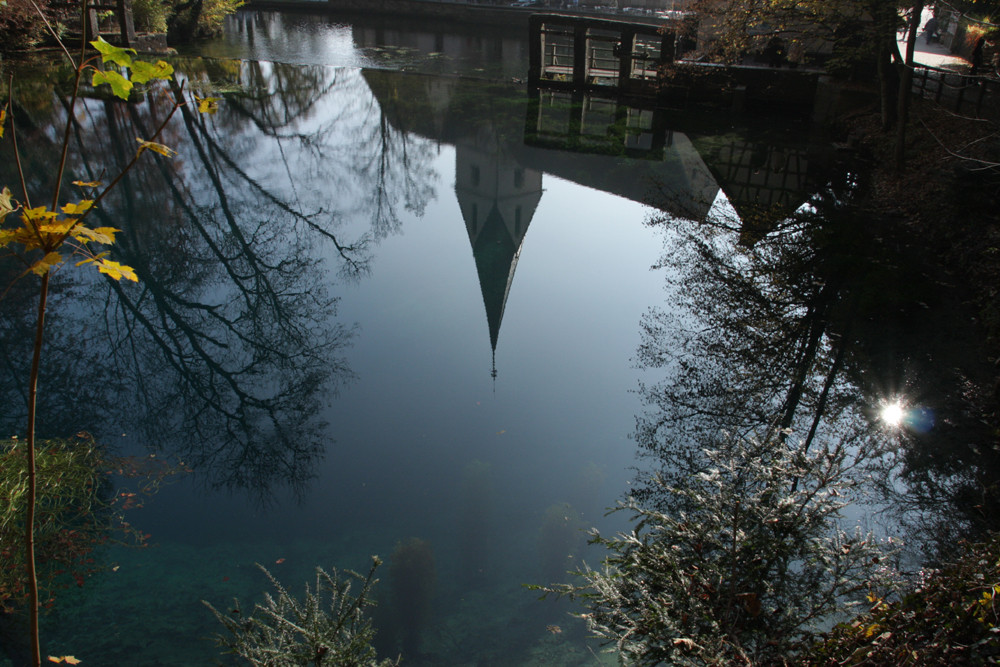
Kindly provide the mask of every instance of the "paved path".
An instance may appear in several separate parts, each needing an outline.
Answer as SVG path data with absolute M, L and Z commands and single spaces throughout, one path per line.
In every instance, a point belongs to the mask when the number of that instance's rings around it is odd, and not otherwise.
M 927 44 L 924 33 L 922 29 L 918 34 L 914 52 L 914 62 L 919 64 L 946 69 L 954 69 L 964 72 L 969 69 L 970 63 L 966 60 L 952 54 L 946 47 L 939 43 Z M 898 45 L 901 53 L 905 58 L 906 46 L 905 40 L 899 40 Z

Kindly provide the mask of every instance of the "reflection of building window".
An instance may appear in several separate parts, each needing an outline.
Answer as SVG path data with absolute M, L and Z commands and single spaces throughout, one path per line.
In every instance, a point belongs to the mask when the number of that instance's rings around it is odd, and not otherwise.
M 515 219 L 514 232 L 516 237 L 519 237 L 521 233 L 522 213 L 522 206 L 515 206 Z
M 519 189 L 523 187 L 524 181 L 524 168 L 517 168 L 514 172 L 514 186 Z
M 471 165 L 471 181 L 473 186 L 478 186 L 480 183 L 480 170 L 478 165 Z
M 478 208 L 477 204 L 473 203 L 470 216 L 472 231 L 473 235 L 477 232 L 478 222 Z M 478 169 L 474 167 L 475 172 L 478 177 Z

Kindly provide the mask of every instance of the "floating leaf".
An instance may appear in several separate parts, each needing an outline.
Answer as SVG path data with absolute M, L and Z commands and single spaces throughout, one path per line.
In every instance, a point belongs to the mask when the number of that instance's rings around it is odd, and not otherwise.
M 143 84 L 153 79 L 168 80 L 174 71 L 173 67 L 165 61 L 161 60 L 156 63 L 151 63 L 143 61 L 133 61 L 131 68 L 132 75 L 131 77 L 134 83 Z
M 72 181 L 72 184 L 82 187 L 97 188 L 103 184 L 99 181 L 82 181 L 78 180 L 76 181 Z
M 147 141 L 137 137 L 136 139 L 140 144 L 139 153 L 146 149 L 148 149 L 167 157 L 172 157 L 178 153 L 167 146 L 155 142 Z
M 6 116 L 7 112 L 5 107 L 4 109 L 0 109 L 0 138 L 2 138 L 4 134 Z
M 92 85 L 96 87 L 103 84 L 107 84 L 111 86 L 113 94 L 119 98 L 127 100 L 130 92 L 133 86 L 132 82 L 123 77 L 120 73 L 112 71 L 105 71 L 95 70 L 92 79 Z
M 202 113 L 215 114 L 218 110 L 218 104 L 221 98 L 215 97 L 211 97 L 201 98 L 196 95 L 195 98 L 198 104 L 198 111 Z
M 89 43 L 102 54 L 102 62 L 106 63 L 110 61 L 122 67 L 131 67 L 133 63 L 130 53 L 135 55 L 136 49 L 117 47 L 109 43 L 99 36 L 98 39 Z

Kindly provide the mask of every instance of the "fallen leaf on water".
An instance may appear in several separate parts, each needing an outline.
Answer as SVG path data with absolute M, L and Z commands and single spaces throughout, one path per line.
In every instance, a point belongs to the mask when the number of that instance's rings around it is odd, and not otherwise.
M 284 562 L 285 562 L 285 558 L 280 558 L 275 561 L 276 564 L 280 564 Z

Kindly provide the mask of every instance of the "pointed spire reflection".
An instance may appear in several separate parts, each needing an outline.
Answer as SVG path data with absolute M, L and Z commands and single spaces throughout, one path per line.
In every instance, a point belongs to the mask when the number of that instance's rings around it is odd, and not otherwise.
M 495 127 L 491 124 L 481 127 L 474 135 L 456 143 L 456 193 L 470 239 L 486 311 L 493 359 L 491 377 L 496 378 L 495 352 L 504 311 L 524 237 L 542 194 L 542 173 L 524 167 L 506 151 Z

